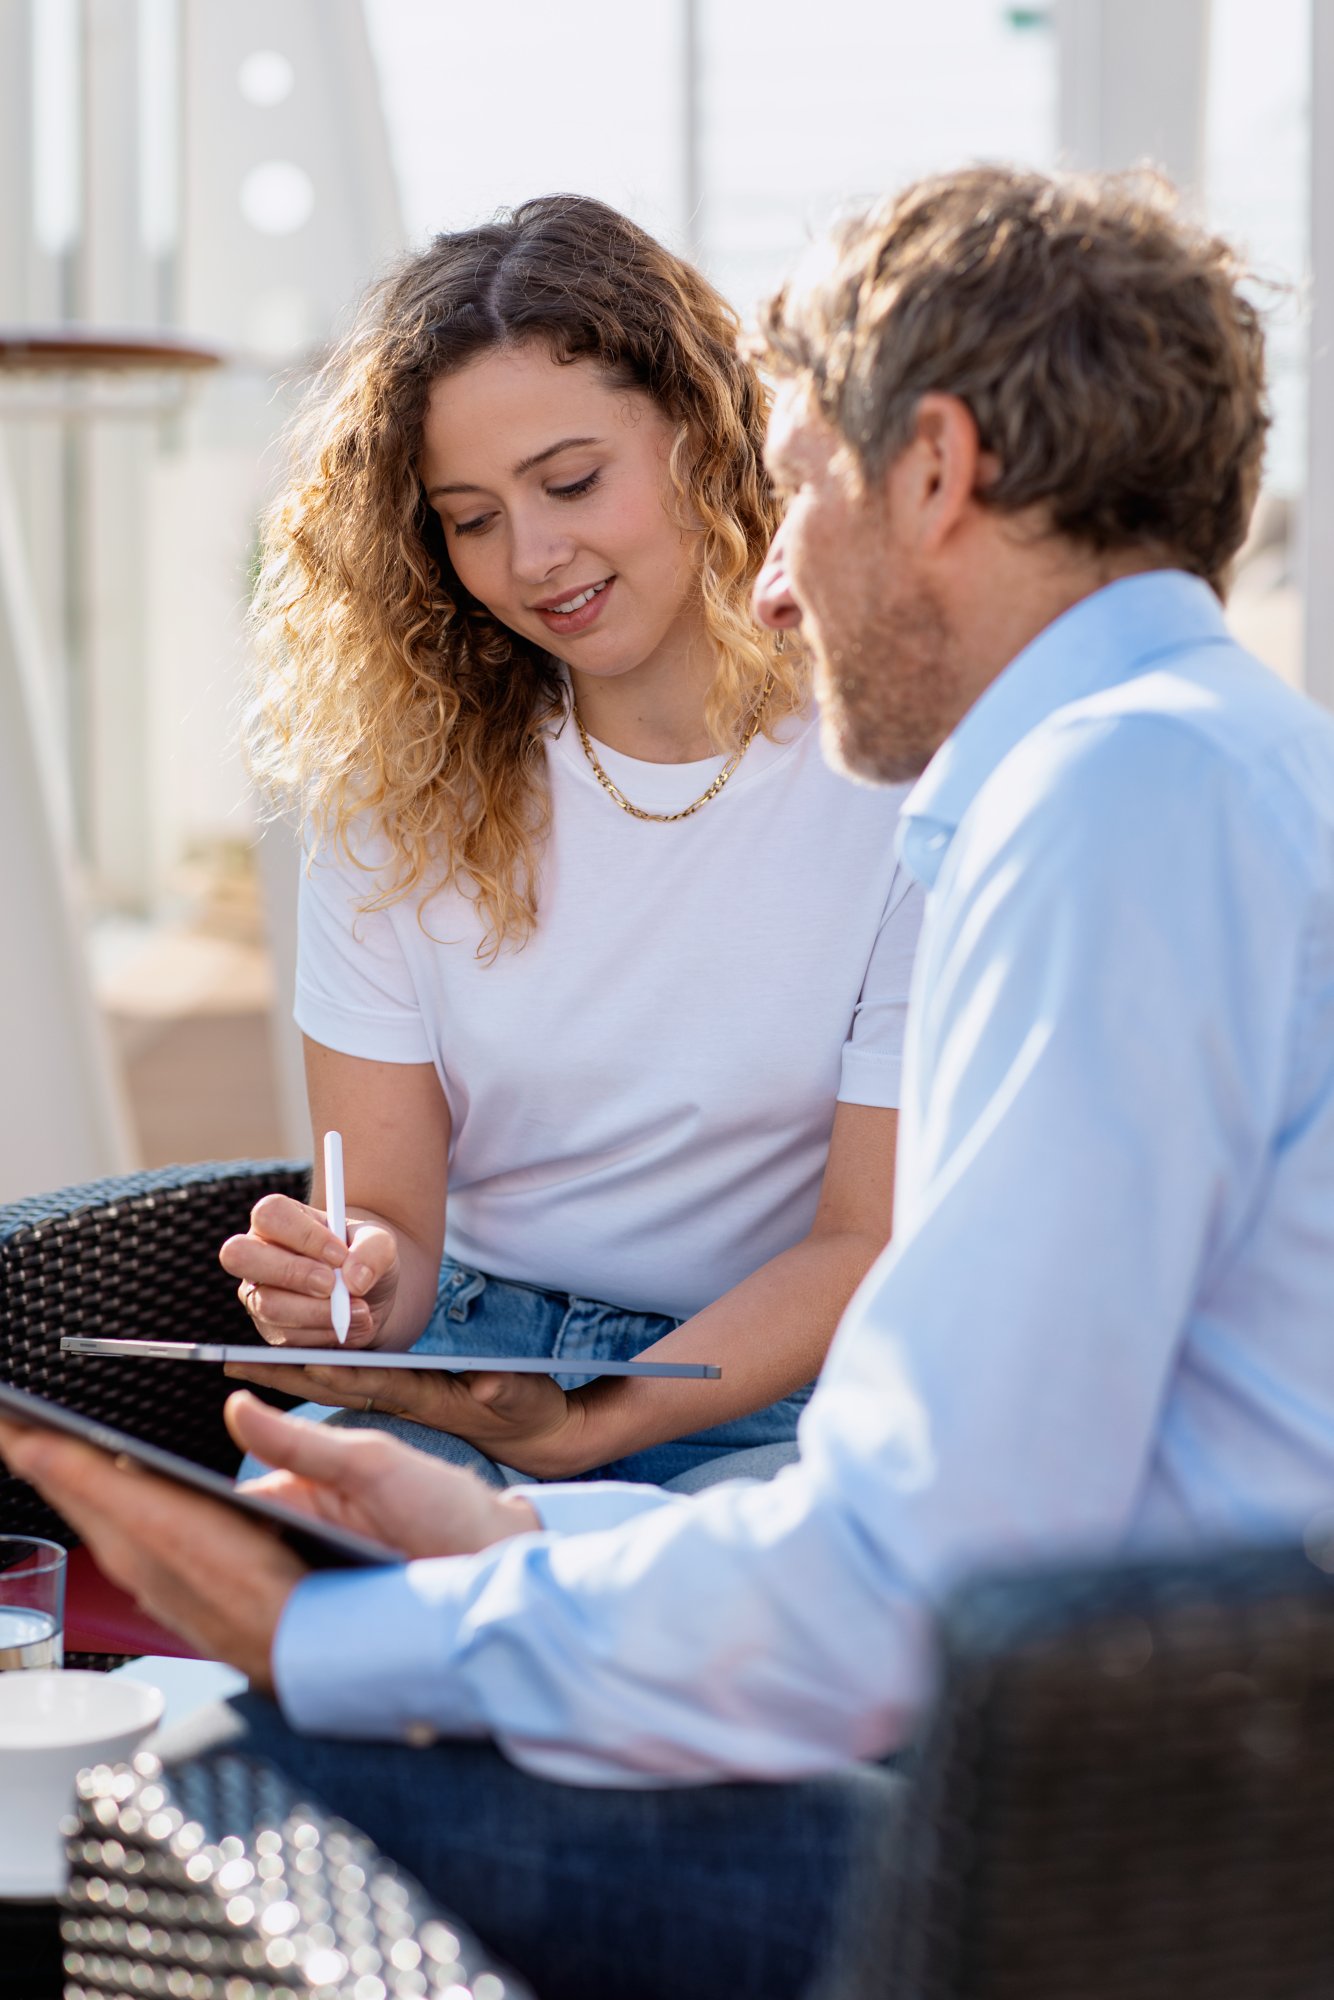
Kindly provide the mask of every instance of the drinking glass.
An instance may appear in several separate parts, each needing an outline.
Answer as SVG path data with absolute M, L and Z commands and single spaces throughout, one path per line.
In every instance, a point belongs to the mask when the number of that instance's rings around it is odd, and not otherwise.
M 63 1663 L 63 1636 L 66 1550 L 54 1541 L 28 1536 L 0 1535 L 0 1671 L 60 1667 Z

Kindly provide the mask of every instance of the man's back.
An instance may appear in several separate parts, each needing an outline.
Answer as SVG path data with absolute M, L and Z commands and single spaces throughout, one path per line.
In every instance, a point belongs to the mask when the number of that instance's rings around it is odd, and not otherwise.
M 1212 1072 L 1223 1099 L 1228 1168 L 1216 1187 L 1216 1206 L 1140 1513 L 1140 1530 L 1151 1539 L 1178 1525 L 1224 1536 L 1287 1529 L 1314 1510 L 1334 1503 L 1334 925 L 1334 721 L 1237 648 L 1209 647 L 1188 653 L 1084 705 L 1091 720 L 1101 712 L 1185 732 L 1202 760 L 1199 812 L 1215 814 L 1219 955 L 1201 964 L 1197 1035 L 1215 1043 Z
M 916 987 L 894 1248 L 852 1308 L 833 1372 L 859 1324 L 893 1322 L 899 1364 L 915 1388 L 927 1479 L 899 1501 L 909 1569 L 934 1584 L 955 1568 L 1076 1548 L 1291 1531 L 1334 1498 L 1334 724 L 1239 649 L 1205 586 L 1176 572 L 1124 579 L 1056 621 L 984 695 L 908 801 L 904 852 L 932 888 Z M 966 1270 L 971 1312 L 954 1286 L 943 1314 L 939 1271 Z

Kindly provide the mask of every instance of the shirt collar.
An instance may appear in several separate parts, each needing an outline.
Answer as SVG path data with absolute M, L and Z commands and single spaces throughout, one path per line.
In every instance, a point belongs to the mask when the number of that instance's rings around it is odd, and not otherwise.
M 925 889 L 933 887 L 954 834 L 976 795 L 1007 754 L 1058 709 L 1133 677 L 1176 649 L 1230 637 L 1218 598 L 1199 577 L 1164 569 L 1122 578 L 1086 597 L 1047 626 L 1004 669 L 975 702 L 931 760 L 901 807 L 898 838 L 901 859 Z

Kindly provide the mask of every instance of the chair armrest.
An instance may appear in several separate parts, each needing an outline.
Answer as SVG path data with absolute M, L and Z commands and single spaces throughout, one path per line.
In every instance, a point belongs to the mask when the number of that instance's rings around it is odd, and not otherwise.
M 884 1990 L 904 1999 L 967 1993 L 972 2000 L 1128 1999 L 1160 1990 L 1178 2000 L 1237 2000 L 1334 1990 L 1334 1900 L 1328 1891 L 1334 1848 L 1334 1586 L 1320 1550 L 1271 1546 L 1226 1550 L 1188 1560 L 1122 1562 L 979 1580 L 958 1594 L 943 1614 L 941 1692 L 920 1746 L 901 1839 L 902 1873 L 884 1887 Z
M 390 2000 L 437 2000 L 464 1991 L 487 2000 L 533 2000 L 528 1988 L 363 1835 L 301 1796 L 285 1776 L 263 1761 L 237 1754 L 177 1766 L 167 1775 L 151 1753 L 140 1753 L 131 1765 L 82 1773 L 75 1815 L 67 1824 L 70 1878 L 61 1925 L 68 1988 L 88 1996 L 143 1991 L 186 1994 L 283 1993 L 341 2000 L 372 1993 Z
M 218 1265 L 217 1250 L 228 1235 L 245 1228 L 253 1201 L 270 1190 L 306 1197 L 310 1169 L 294 1161 L 240 1161 L 174 1167 L 75 1186 L 0 1208 L 0 1380 L 55 1400 L 221 1471 L 234 1472 L 239 1456 L 220 1419 L 230 1386 L 219 1369 L 181 1364 L 134 1363 L 61 1354 L 59 1340 L 67 1334 L 248 1342 L 258 1337 L 236 1298 L 235 1282 Z M 27 1486 L 0 1476 L 0 1531 L 48 1534 L 67 1542 L 70 1533 Z

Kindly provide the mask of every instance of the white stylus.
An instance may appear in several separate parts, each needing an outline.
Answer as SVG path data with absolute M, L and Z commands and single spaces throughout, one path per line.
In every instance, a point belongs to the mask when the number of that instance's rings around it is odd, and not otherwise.
M 327 1226 L 343 1243 L 347 1243 L 347 1229 L 341 1135 L 336 1131 L 327 1131 L 324 1141 L 324 1168 Z M 350 1324 L 351 1302 L 342 1268 L 334 1272 L 331 1302 L 331 1324 L 339 1344 L 345 1343 Z

